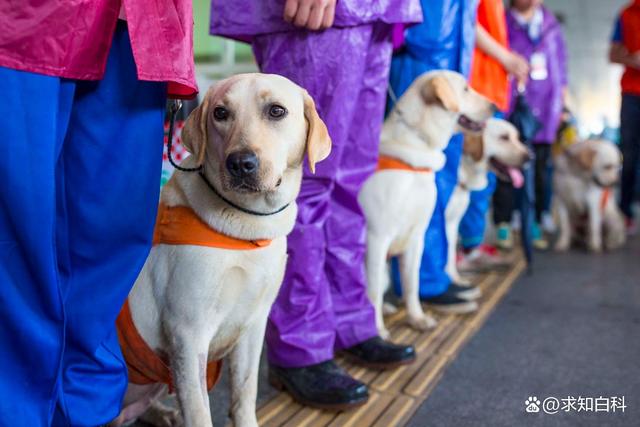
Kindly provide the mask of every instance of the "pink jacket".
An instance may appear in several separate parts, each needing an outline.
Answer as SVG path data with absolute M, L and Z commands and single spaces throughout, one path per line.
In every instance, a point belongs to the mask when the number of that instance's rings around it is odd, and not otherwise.
M 0 2 L 0 66 L 53 76 L 84 80 L 98 80 L 102 78 L 121 5 L 121 0 L 92 0 L 62 1 L 20 0 L 20 2 Z M 195 79 L 193 55 L 193 21 L 191 0 L 122 0 L 125 12 L 139 80 L 168 82 L 168 93 L 170 97 L 187 98 L 194 97 L 198 90 Z

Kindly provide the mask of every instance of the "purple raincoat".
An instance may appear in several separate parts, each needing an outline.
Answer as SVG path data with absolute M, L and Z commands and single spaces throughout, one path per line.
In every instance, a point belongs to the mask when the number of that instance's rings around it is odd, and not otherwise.
M 562 93 L 568 82 L 567 69 L 567 56 L 565 42 L 560 24 L 549 10 L 542 6 L 543 20 L 540 36 L 537 40 L 532 40 L 529 35 L 527 27 L 520 24 L 516 19 L 513 13 L 507 13 L 507 23 L 510 48 L 530 61 L 534 55 L 543 56 L 546 63 L 547 78 L 537 80 L 530 78 L 526 86 L 525 96 L 534 114 L 543 125 L 541 129 L 534 138 L 533 142 L 550 144 L 555 140 L 563 105 Z M 514 83 L 513 88 L 512 101 L 516 99 L 517 88 Z
M 422 14 L 418 0 L 341 0 L 337 2 L 335 26 L 325 31 L 313 32 L 297 29 L 282 20 L 284 1 L 212 1 L 211 33 L 252 41 L 255 55 L 261 71 L 284 75 L 308 90 L 329 130 L 333 143 L 332 152 L 328 159 L 318 164 L 316 174 L 312 175 L 306 166 L 298 203 L 299 211 L 296 226 L 288 240 L 289 258 L 284 282 L 270 315 L 266 336 L 270 363 L 284 367 L 306 366 L 332 359 L 336 348 L 349 347 L 377 335 L 373 308 L 367 298 L 365 275 L 365 220 L 357 199 L 358 192 L 368 176 L 374 172 L 377 163 L 379 135 L 383 117 L 391 55 L 391 24 L 399 22 L 419 22 Z

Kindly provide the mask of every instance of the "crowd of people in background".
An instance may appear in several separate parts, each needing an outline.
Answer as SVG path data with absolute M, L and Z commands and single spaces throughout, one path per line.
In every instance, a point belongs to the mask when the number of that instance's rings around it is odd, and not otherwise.
M 14 118 L 2 129 L 3 141 L 14 141 L 10 155 L 0 159 L 0 179 L 9 190 L 0 194 L 0 298 L 2 302 L 0 340 L 0 360 L 6 369 L 0 381 L 0 413 L 9 411 L 26 425 L 101 425 L 116 417 L 127 382 L 113 323 L 149 251 L 158 196 L 163 114 L 167 95 L 183 99 L 196 93 L 192 47 L 191 9 L 189 0 L 165 0 L 160 8 L 148 0 L 87 7 L 65 3 L 53 11 L 27 5 L 0 16 L 0 22 L 24 35 L 18 39 L 0 34 L 0 84 L 7 99 L 0 108 L 4 117 Z M 269 374 L 301 402 L 312 406 L 350 408 L 366 402 L 368 386 L 353 378 L 334 361 L 335 352 L 347 352 L 356 363 L 390 369 L 415 359 L 414 347 L 396 344 L 379 337 L 365 282 L 365 219 L 356 197 L 364 181 L 376 168 L 380 131 L 385 113 L 419 75 L 432 70 L 453 70 L 465 75 L 475 89 L 497 105 L 496 117 L 509 117 L 516 94 L 522 93 L 541 125 L 533 139 L 535 188 L 535 221 L 531 228 L 536 248 L 546 249 L 549 243 L 542 226 L 551 209 L 552 144 L 567 136 L 568 96 L 567 50 L 561 24 L 541 0 L 451 0 L 287 0 L 283 11 L 281 2 L 211 0 L 211 33 L 251 43 L 260 72 L 282 74 L 310 92 L 334 142 L 331 156 L 312 174 L 305 168 L 296 226 L 288 240 L 289 259 L 282 288 L 272 309 L 266 333 Z M 512 219 L 517 194 L 510 183 L 490 174 L 488 188 L 474 192 L 460 227 L 459 270 L 470 273 L 510 265 L 508 251 L 514 247 Z M 636 229 L 632 210 L 640 151 L 640 2 L 635 0 L 621 13 L 612 38 L 610 61 L 626 66 L 622 82 L 621 145 L 624 156 L 620 202 L 630 233 Z M 456 134 L 446 149 L 446 166 L 436 174 L 437 204 L 424 240 L 420 277 L 420 298 L 434 311 L 468 313 L 478 309 L 478 302 L 460 297 L 462 286 L 446 274 L 447 248 L 444 212 L 456 182 L 464 137 Z M 78 25 L 77 15 L 94 25 Z M 398 283 L 397 267 L 392 269 L 393 282 Z M 490 211 L 494 225 L 485 224 Z

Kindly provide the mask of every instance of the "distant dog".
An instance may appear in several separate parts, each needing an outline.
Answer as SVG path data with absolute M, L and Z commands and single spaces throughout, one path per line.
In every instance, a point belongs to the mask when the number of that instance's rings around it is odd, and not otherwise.
M 565 252 L 570 246 L 574 236 L 585 237 L 588 249 L 594 252 L 600 252 L 603 248 L 614 249 L 623 245 L 626 239 L 623 215 L 616 204 L 612 189 L 618 181 L 621 162 L 621 154 L 615 145 L 607 141 L 589 140 L 572 145 L 555 159 L 553 195 L 553 208 L 559 230 L 558 238 L 554 249 Z
M 163 426 L 183 425 L 178 415 L 160 407 L 156 400 L 167 391 L 167 384 L 175 389 L 184 424 L 191 427 L 212 426 L 208 389 L 215 381 L 221 369 L 214 363 L 228 355 L 230 369 L 231 416 L 235 426 L 252 427 L 258 426 L 255 411 L 259 365 L 268 313 L 280 287 L 286 263 L 286 236 L 293 228 L 297 212 L 296 200 L 301 184 L 303 159 L 307 157 L 311 170 L 329 154 L 331 144 L 326 127 L 317 114 L 313 101 L 303 89 L 280 75 L 244 74 L 221 81 L 208 91 L 202 104 L 188 117 L 182 135 L 185 147 L 193 154 L 181 166 L 205 165 L 200 173 L 176 172 L 163 189 L 154 246 L 118 320 L 118 333 L 130 374 L 130 381 L 121 416 L 111 425 L 120 425 L 136 418 L 149 409 L 145 419 Z
M 489 118 L 494 110 L 492 104 L 469 87 L 463 76 L 457 73 L 448 71 L 435 71 L 423 75 L 416 80 L 399 100 L 384 124 L 381 137 L 379 169 L 365 183 L 358 198 L 367 218 L 367 265 L 368 294 L 376 310 L 376 325 L 381 336 L 387 337 L 388 333 L 383 320 L 383 296 L 387 283 L 387 260 L 389 256 L 399 256 L 404 300 L 406 304 L 409 323 L 418 330 L 435 326 L 435 320 L 423 312 L 419 298 L 419 270 L 423 247 L 424 234 L 434 209 L 436 200 L 435 172 L 444 167 L 445 159 L 443 151 L 447 146 L 452 135 L 466 128 L 479 131 L 482 123 Z
M 522 180 L 522 175 L 519 169 L 530 159 L 529 152 L 525 145 L 521 143 L 517 129 L 511 124 L 504 120 L 492 118 L 488 120 L 481 135 L 465 135 L 463 153 L 458 171 L 458 182 L 447 205 L 445 213 L 447 238 L 448 244 L 447 273 L 454 282 L 460 284 L 469 284 L 460 275 L 456 267 L 456 253 L 459 225 L 469 205 L 470 192 L 484 189 L 488 186 L 487 174 L 490 169 L 504 178 L 513 181 L 517 186 Z

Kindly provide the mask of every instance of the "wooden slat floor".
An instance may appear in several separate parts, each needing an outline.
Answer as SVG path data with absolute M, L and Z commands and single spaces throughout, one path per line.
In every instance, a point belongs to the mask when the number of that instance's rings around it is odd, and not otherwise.
M 338 358 L 340 365 L 346 368 L 352 376 L 370 385 L 370 398 L 367 404 L 356 410 L 338 413 L 313 409 L 299 405 L 286 393 L 280 393 L 262 405 L 258 411 L 259 426 L 270 427 L 383 427 L 403 426 L 411 417 L 420 404 L 425 401 L 443 374 L 447 366 L 456 356 L 469 338 L 473 336 L 524 269 L 526 265 L 522 259 L 518 259 L 511 269 L 503 273 L 490 273 L 482 276 L 478 282 L 483 294 L 478 312 L 468 315 L 437 315 L 439 323 L 433 330 L 422 332 L 411 329 L 405 322 L 404 308 L 385 320 L 391 334 L 392 341 L 400 343 L 413 344 L 416 348 L 418 355 L 416 362 L 392 371 L 382 371 L 356 366 L 345 360 Z

